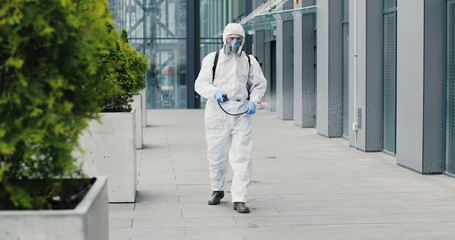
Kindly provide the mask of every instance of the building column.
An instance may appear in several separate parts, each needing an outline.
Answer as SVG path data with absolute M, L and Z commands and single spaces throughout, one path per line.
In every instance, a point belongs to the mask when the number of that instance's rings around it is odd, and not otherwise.
M 195 0 L 189 0 L 187 3 L 187 20 L 186 27 L 187 31 L 186 42 L 186 74 L 187 96 L 187 108 L 192 109 L 196 108 L 200 108 L 200 96 L 195 93 L 194 87 L 194 83 L 197 77 L 198 73 L 200 69 L 200 31 L 199 16 L 200 18 L 199 9 L 199 1 Z
M 285 120 L 293 120 L 293 95 L 294 91 L 293 68 L 293 49 L 289 46 L 293 46 L 293 21 L 287 21 L 277 20 L 276 23 L 276 71 L 277 76 L 276 81 L 276 106 L 277 118 Z
M 277 77 L 276 71 L 277 67 L 276 66 L 277 59 L 276 58 L 276 41 L 272 40 L 266 39 L 264 46 L 264 51 L 265 57 L 263 67 L 263 71 L 264 75 L 267 80 L 267 89 L 265 94 L 264 99 L 266 103 L 265 107 L 272 112 L 276 112 L 276 75 Z M 264 32 L 266 35 L 270 35 L 270 29 Z
M 244 49 L 247 54 L 252 54 L 254 50 L 253 49 L 253 36 L 246 34 L 245 39 L 246 43 L 245 41 Z M 251 1 L 245 1 L 245 16 L 247 16 L 252 12 L 253 8 L 253 2 Z
M 397 20 L 397 112 L 396 157 L 398 164 L 410 169 L 426 174 L 435 173 L 440 173 L 444 171 L 444 161 L 443 156 L 444 142 L 444 65 L 444 39 L 444 28 L 445 0 L 399 0 L 397 4 L 398 13 Z
M 383 1 L 357 1 L 357 6 L 355 9 L 353 4 L 350 5 L 350 25 L 349 29 L 350 47 L 350 76 L 350 123 L 354 122 L 354 117 L 357 117 L 358 129 L 356 132 L 350 127 L 349 137 L 350 145 L 364 151 L 381 151 L 383 138 L 383 81 L 382 77 L 383 55 Z M 354 33 L 355 29 L 358 32 Z
M 317 91 L 317 116 L 316 127 L 319 134 L 329 137 L 338 137 L 342 136 L 343 119 L 342 70 L 342 1 L 324 0 L 318 0 L 317 25 Z
M 315 48 L 315 14 L 307 14 L 303 15 L 299 12 L 294 15 L 294 88 L 294 103 L 293 118 L 296 125 L 303 127 L 316 127 L 316 95 Z M 300 8 L 306 6 L 314 5 L 314 0 L 306 0 L 294 5 L 295 8 Z
M 265 61 L 265 31 L 263 30 L 259 30 L 261 31 L 256 31 L 254 35 L 253 36 L 253 42 L 252 46 L 253 46 L 252 54 L 257 57 L 259 64 L 260 62 L 261 67 L 264 65 Z

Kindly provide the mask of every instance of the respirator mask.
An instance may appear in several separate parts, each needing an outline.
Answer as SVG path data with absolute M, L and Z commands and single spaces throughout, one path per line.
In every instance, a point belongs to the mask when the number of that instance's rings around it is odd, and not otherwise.
M 231 53 L 235 53 L 239 50 L 240 46 L 240 42 L 235 38 L 233 40 L 232 39 L 228 45 L 229 46 L 229 50 Z
M 239 55 L 240 55 L 243 47 L 243 40 L 241 43 L 237 38 L 233 38 L 229 43 L 224 45 L 224 52 L 227 54 L 233 53 Z

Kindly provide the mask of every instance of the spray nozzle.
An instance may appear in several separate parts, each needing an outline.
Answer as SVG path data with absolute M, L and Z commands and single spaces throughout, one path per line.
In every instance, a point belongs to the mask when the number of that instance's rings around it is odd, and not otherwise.
M 224 101 L 229 101 L 229 99 L 227 95 L 228 94 L 223 94 L 222 97 Z

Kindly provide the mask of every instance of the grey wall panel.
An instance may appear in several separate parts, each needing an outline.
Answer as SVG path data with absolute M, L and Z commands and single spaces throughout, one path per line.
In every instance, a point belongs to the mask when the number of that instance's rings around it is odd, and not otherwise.
M 281 119 L 286 120 L 293 120 L 293 96 L 294 92 L 293 67 L 293 48 L 288 46 L 293 46 L 293 21 L 285 21 L 277 20 L 276 34 L 277 74 L 276 99 L 277 116 Z
M 264 65 L 263 69 L 264 75 L 267 80 L 268 84 L 267 85 L 267 89 L 264 97 L 264 101 L 269 104 L 265 106 L 271 111 L 275 111 L 276 107 L 276 101 L 274 93 L 272 89 L 273 85 L 273 83 L 271 83 L 272 79 L 272 74 L 271 67 L 270 67 L 272 63 L 271 55 L 272 57 L 271 48 L 272 42 L 268 41 L 264 43 L 264 55 L 265 53 L 264 61 Z
M 317 119 L 316 123 L 317 127 L 317 132 L 322 135 L 327 136 L 329 135 L 328 112 L 328 94 L 329 76 L 328 72 L 329 64 L 329 0 L 319 0 L 317 4 L 318 11 L 317 14 Z
M 269 88 L 270 86 L 270 78 L 267 77 L 263 66 L 265 66 L 266 60 L 266 52 L 265 35 L 265 31 L 261 30 L 263 31 L 256 31 L 254 35 L 253 36 L 253 42 L 252 46 L 253 50 L 253 55 L 256 56 L 262 68 L 262 70 L 267 80 Z M 263 101 L 267 101 L 267 95 L 265 95 L 262 100 Z
M 423 173 L 440 173 L 444 171 L 444 163 L 443 154 L 445 141 L 444 136 L 444 95 L 444 91 L 445 87 L 444 82 L 444 68 L 445 64 L 444 59 L 445 55 L 444 48 L 445 41 L 444 36 L 445 32 L 444 23 L 445 0 L 425 0 L 425 39 L 424 62 L 425 69 L 424 74 L 424 114 L 423 151 Z
M 368 49 L 366 36 L 368 30 L 366 25 L 367 19 L 367 5 L 366 1 L 357 1 L 357 12 L 353 11 L 351 16 L 352 22 L 352 38 L 356 37 L 356 40 L 352 40 L 353 44 L 356 43 L 357 46 L 353 45 L 352 51 L 355 53 L 355 48 L 357 48 L 357 58 L 353 58 L 353 62 L 352 65 L 356 64 L 356 73 L 353 69 L 351 76 L 352 82 L 356 89 L 350 97 L 356 100 L 350 108 L 350 112 L 353 116 L 353 121 L 355 121 L 354 117 L 360 108 L 360 117 L 357 121 L 359 125 L 359 128 L 357 132 L 357 141 L 355 147 L 361 150 L 365 150 L 365 138 L 366 136 L 365 131 L 366 127 L 365 120 L 366 98 L 366 68 L 369 63 L 367 61 L 367 53 Z M 356 14 L 356 22 L 354 21 Z M 356 29 L 356 34 L 353 33 Z
M 253 54 L 257 57 L 260 64 L 264 65 L 265 61 L 265 31 L 261 30 L 262 31 L 256 31 L 254 35 L 253 36 Z
M 350 48 L 350 54 L 352 61 L 350 64 L 350 87 L 351 91 L 350 98 L 350 114 L 352 122 L 356 118 L 359 125 L 357 132 L 350 128 L 350 144 L 355 147 L 363 151 L 382 151 L 382 98 L 383 94 L 382 67 L 382 48 L 383 28 L 382 1 L 359 1 L 355 13 L 353 3 L 350 7 Z M 354 64 L 358 64 L 355 67 L 356 71 L 354 73 Z M 357 53 L 357 58 L 353 57 Z M 356 30 L 356 35 L 353 31 Z
M 329 38 L 329 52 L 330 50 L 329 59 L 329 96 L 328 94 L 329 102 L 329 137 L 342 137 L 343 119 L 343 104 L 342 88 L 343 84 L 342 77 L 342 28 L 341 24 L 342 14 L 342 1 L 330 1 L 330 15 Z
M 354 5 L 352 0 L 350 0 L 349 7 L 349 64 L 349 102 L 349 138 L 348 138 L 350 146 L 356 147 L 356 131 L 353 130 L 352 125 L 354 121 L 354 64 L 355 59 L 354 44 L 354 36 L 355 24 L 354 17 L 355 11 Z
M 303 35 L 302 43 L 303 48 L 302 69 L 303 94 L 302 105 L 303 118 L 302 127 L 316 127 L 316 79 L 315 56 L 316 52 L 315 45 L 315 14 L 309 14 L 302 17 L 303 23 L 302 27 Z
M 418 172 L 422 172 L 423 113 L 423 97 L 424 41 L 424 0 L 399 0 L 397 3 L 397 114 L 396 155 L 397 163 Z
M 302 15 L 298 14 L 299 15 L 294 15 L 294 33 L 293 31 L 294 39 L 294 73 L 294 103 L 293 118 L 295 125 L 303 127 L 303 119 L 304 115 L 303 108 L 303 93 L 304 89 L 303 82 L 303 32 L 302 25 L 303 27 L 302 19 Z
M 247 34 L 245 38 L 244 51 L 248 54 L 252 54 L 254 50 L 253 49 L 253 36 Z M 245 6 L 245 15 L 247 16 L 252 12 L 253 8 L 253 2 L 251 1 L 246 1 L 244 2 Z
M 293 119 L 295 124 L 302 127 L 316 127 L 316 105 L 315 72 L 315 14 L 309 14 L 303 15 L 301 14 L 295 14 L 294 17 L 294 79 L 294 115 Z M 298 5 L 294 4 L 294 8 L 305 6 L 309 6 L 314 5 L 314 0 L 308 0 L 306 1 L 300 1 Z
M 319 0 L 318 5 L 317 22 L 318 26 L 317 33 L 318 44 L 317 53 L 317 129 L 319 134 L 331 137 L 338 137 L 342 136 L 343 117 L 342 106 L 342 31 L 341 25 L 342 13 L 342 1 Z

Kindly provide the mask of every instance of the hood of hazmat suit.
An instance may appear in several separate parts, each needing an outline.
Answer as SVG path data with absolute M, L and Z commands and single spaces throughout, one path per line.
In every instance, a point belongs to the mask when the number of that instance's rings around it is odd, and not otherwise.
M 227 24 L 223 32 L 224 54 L 234 53 L 238 55 L 241 55 L 243 47 L 245 40 L 245 33 L 243 28 L 240 24 L 236 23 L 230 23 L 228 24 Z M 232 44 L 228 44 L 227 42 L 227 38 L 233 35 L 240 35 L 243 39 L 239 46 L 237 46 L 233 47 Z

